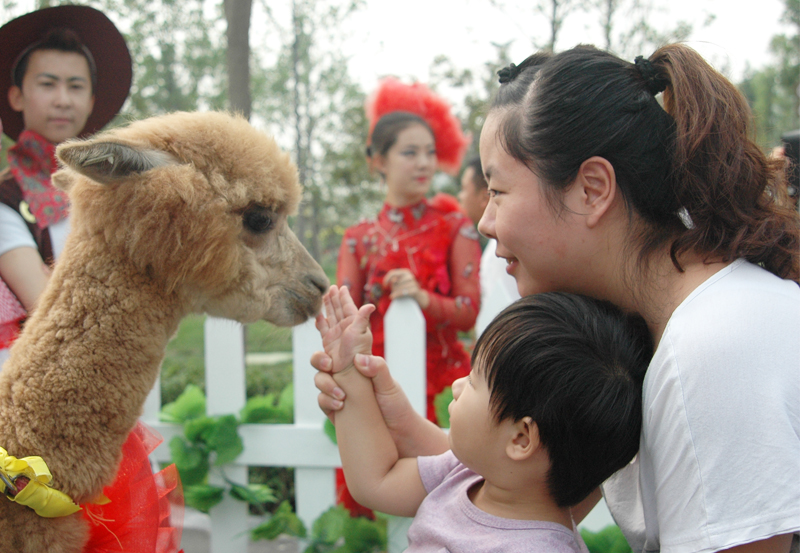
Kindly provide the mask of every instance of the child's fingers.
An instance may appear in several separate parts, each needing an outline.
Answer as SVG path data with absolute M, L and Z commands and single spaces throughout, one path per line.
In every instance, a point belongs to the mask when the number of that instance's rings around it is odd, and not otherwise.
M 333 298 L 336 294 L 335 291 L 335 287 L 331 287 L 331 290 L 324 295 L 323 301 L 325 309 L 326 317 L 329 327 L 333 326 L 338 322 L 335 316 L 335 309 L 333 305 Z
M 342 306 L 342 309 L 344 317 L 348 317 L 356 314 L 358 310 L 349 292 L 349 290 L 345 285 L 339 289 L 339 295 Z
M 322 334 L 327 333 L 330 328 L 328 324 L 327 320 L 323 314 L 321 313 L 316 315 L 315 321 L 315 325 L 318 331 Z
M 358 327 L 361 332 L 365 331 L 369 326 L 369 321 L 370 315 L 376 310 L 376 306 L 368 303 L 359 308 L 357 312 L 357 322 L 359 323 L 359 327 Z
M 340 288 L 333 294 L 331 294 L 331 301 L 334 312 L 335 322 L 337 323 L 342 321 L 345 317 L 342 307 L 342 289 Z

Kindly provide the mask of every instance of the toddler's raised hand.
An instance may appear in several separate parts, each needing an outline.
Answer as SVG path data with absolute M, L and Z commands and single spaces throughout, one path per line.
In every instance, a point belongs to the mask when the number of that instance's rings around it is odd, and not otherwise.
M 332 373 L 339 372 L 353 365 L 354 356 L 358 353 L 371 354 L 372 342 L 372 337 L 369 325 L 369 317 L 376 307 L 371 304 L 367 304 L 357 309 L 346 287 L 340 287 L 332 286 L 326 294 L 323 301 L 325 314 L 318 314 L 316 320 L 316 327 L 319 331 L 322 338 L 325 352 L 332 360 Z

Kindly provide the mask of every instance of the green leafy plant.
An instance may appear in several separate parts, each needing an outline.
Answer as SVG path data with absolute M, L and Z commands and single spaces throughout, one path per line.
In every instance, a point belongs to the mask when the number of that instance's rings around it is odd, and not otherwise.
M 243 452 L 243 443 L 238 433 L 238 425 L 246 423 L 288 423 L 292 421 L 293 403 L 293 389 L 290 383 L 277 395 L 273 393 L 250 398 L 237 417 L 233 415 L 210 417 L 206 415 L 206 398 L 199 387 L 190 384 L 174 402 L 164 406 L 161 411 L 161 421 L 183 425 L 183 436 L 174 436 L 169 445 L 172 459 L 179 471 L 184 488 L 184 497 L 186 505 L 207 513 L 224 499 L 226 493 L 236 499 L 247 503 L 261 515 L 267 515 L 262 505 L 277 502 L 274 490 L 266 484 L 239 484 L 225 477 L 224 466 L 234 461 Z M 352 518 L 343 507 L 332 507 L 314 522 L 307 553 L 370 553 L 386 550 L 387 533 L 385 519 L 374 521 L 358 517 Z M 272 540 L 283 534 L 305 538 L 308 532 L 287 501 L 283 501 L 267 520 L 250 531 L 251 540 Z M 210 470 L 218 470 L 226 486 L 215 486 L 207 483 Z
M 597 532 L 592 532 L 584 529 L 580 531 L 590 553 L 632 553 L 631 549 L 618 526 L 614 525 L 610 525 Z
M 434 407 L 439 426 L 443 428 L 449 428 L 450 426 L 449 405 L 453 399 L 453 395 L 452 388 L 448 386 L 440 393 L 435 396 L 434 401 Z
M 291 506 L 288 501 L 283 501 L 274 514 L 264 523 L 251 530 L 251 538 L 254 540 L 275 540 L 280 534 L 285 534 L 303 538 L 307 535 L 306 529 L 302 522 L 292 510 Z
M 374 521 L 363 517 L 351 517 L 346 509 L 341 506 L 335 506 L 326 511 L 313 523 L 310 543 L 303 553 L 373 553 L 387 550 L 387 523 L 386 519 L 379 517 Z

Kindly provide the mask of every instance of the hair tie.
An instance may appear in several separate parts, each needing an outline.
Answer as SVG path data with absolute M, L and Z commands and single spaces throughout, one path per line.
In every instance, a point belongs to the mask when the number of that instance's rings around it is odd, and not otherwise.
M 654 96 L 664 91 L 670 83 L 668 79 L 662 75 L 658 68 L 648 59 L 641 56 L 636 56 L 634 63 L 635 67 L 644 81 L 647 91 Z
M 499 77 L 499 83 L 502 84 L 510 82 L 514 80 L 522 71 L 523 67 L 517 66 L 512 62 L 510 65 L 499 70 L 497 73 Z

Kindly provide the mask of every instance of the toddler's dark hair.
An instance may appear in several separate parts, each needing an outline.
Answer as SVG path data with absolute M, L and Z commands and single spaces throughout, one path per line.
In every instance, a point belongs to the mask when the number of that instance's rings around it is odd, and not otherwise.
M 486 378 L 491 396 L 491 409 L 498 422 L 508 419 L 517 421 L 529 416 L 537 425 L 541 442 L 548 452 L 551 464 L 547 487 L 558 506 L 565 507 L 579 503 L 607 478 L 630 462 L 638 450 L 642 420 L 642 383 L 652 352 L 652 339 L 641 317 L 626 315 L 610 303 L 582 296 L 563 293 L 540 293 L 520 299 L 500 313 L 486 329 L 477 342 L 472 359 L 473 366 Z

